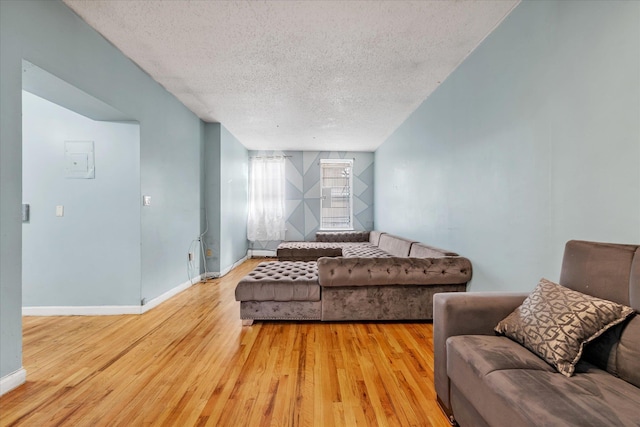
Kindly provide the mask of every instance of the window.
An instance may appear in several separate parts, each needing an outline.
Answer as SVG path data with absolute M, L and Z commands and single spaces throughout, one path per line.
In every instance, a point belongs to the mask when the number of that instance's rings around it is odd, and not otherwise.
M 353 160 L 333 159 L 322 159 L 320 164 L 321 186 L 321 221 L 320 228 L 327 230 L 348 230 L 353 229 L 352 176 Z
M 251 241 L 268 241 L 283 240 L 285 232 L 285 159 L 281 157 L 255 157 L 250 159 L 249 194 L 249 207 L 247 229 L 247 238 Z

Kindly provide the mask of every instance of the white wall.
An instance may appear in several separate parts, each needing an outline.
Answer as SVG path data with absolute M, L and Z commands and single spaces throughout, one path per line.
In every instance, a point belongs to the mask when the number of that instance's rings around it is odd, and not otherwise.
M 30 222 L 23 224 L 23 306 L 77 306 L 140 305 L 140 197 L 139 124 L 131 124 L 94 121 L 27 92 L 23 92 L 23 201 L 31 206 Z M 70 179 L 65 176 L 64 141 L 94 141 L 95 179 Z M 64 217 L 55 217 L 55 205 L 64 205 Z
M 563 1 L 544 2 L 524 1 L 502 23 L 387 140 L 375 153 L 375 228 L 455 251 L 471 259 L 474 272 L 470 290 L 531 290 L 542 276 L 558 281 L 565 241 L 578 239 L 638 244 L 640 233 L 640 3 L 612 1 L 567 2 Z

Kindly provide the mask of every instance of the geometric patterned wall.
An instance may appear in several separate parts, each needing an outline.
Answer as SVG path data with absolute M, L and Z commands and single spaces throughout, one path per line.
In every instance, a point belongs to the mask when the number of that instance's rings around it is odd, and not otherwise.
M 373 230 L 374 158 L 374 152 L 284 151 L 250 151 L 248 156 L 287 156 L 285 165 L 286 185 L 285 193 L 286 201 L 285 207 L 287 216 L 285 241 L 313 241 L 320 224 L 320 159 L 353 159 L 353 190 L 354 230 Z M 276 249 L 278 242 L 251 242 L 252 249 Z

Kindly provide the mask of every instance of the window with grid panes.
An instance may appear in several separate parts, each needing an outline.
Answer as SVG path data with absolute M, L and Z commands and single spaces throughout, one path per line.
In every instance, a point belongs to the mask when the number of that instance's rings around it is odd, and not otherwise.
M 321 221 L 320 228 L 324 230 L 349 230 L 353 229 L 353 217 L 352 180 L 353 160 L 337 159 L 321 159 L 320 164 L 321 208 Z

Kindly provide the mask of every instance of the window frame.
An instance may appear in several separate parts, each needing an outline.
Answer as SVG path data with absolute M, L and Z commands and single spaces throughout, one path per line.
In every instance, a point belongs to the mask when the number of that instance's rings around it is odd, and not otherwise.
M 353 171 L 354 159 L 320 159 L 320 220 L 319 229 L 323 231 L 350 231 L 354 230 L 353 194 Z M 343 164 L 348 167 L 349 173 L 348 179 L 349 199 L 349 223 L 347 227 L 336 226 L 338 227 L 325 226 L 325 220 L 324 209 L 323 205 L 326 198 L 324 190 L 326 188 L 338 188 L 336 187 L 326 187 L 323 185 L 325 170 L 325 166 L 323 166 L 329 164 Z

